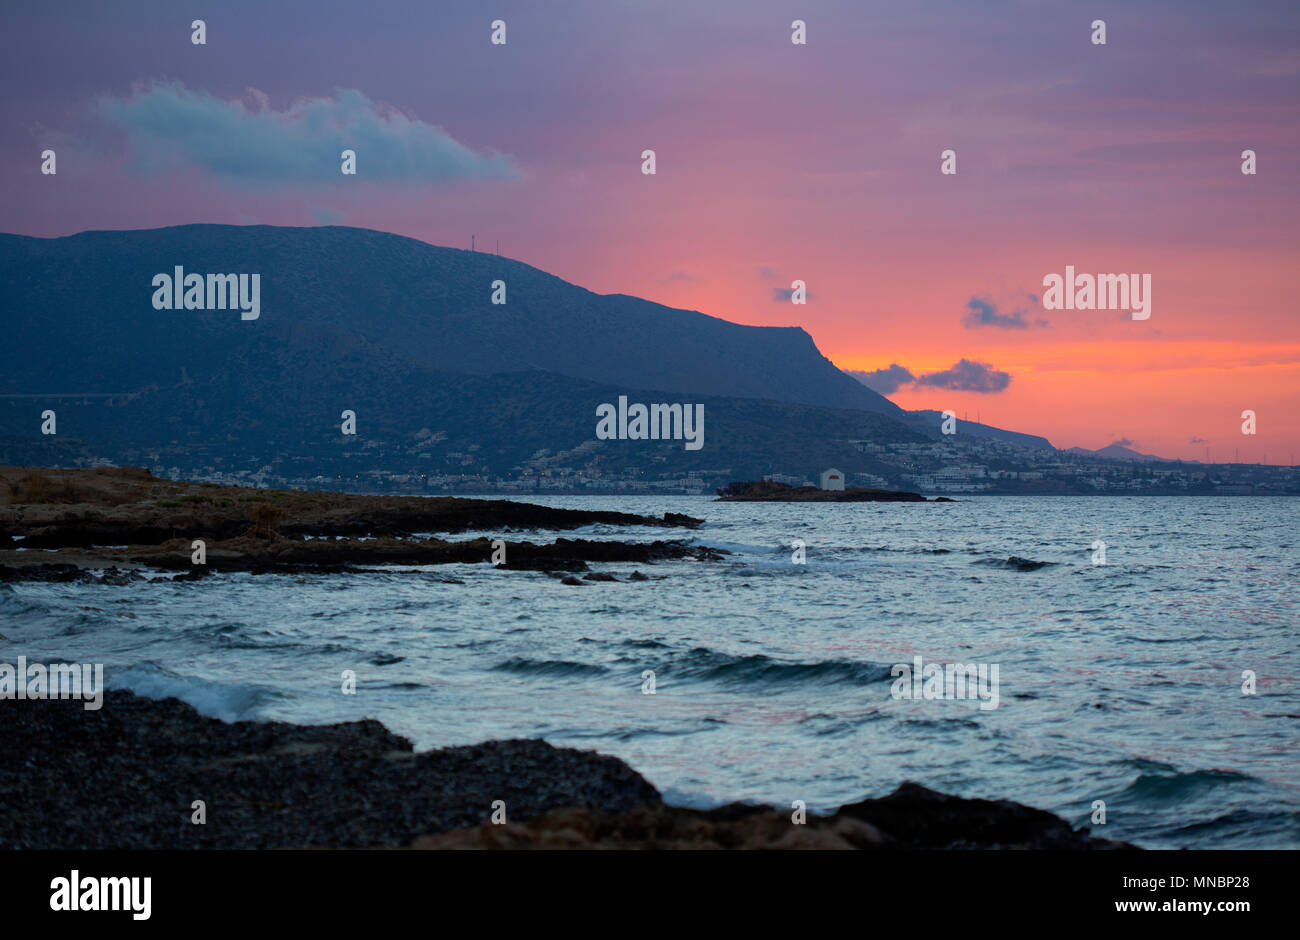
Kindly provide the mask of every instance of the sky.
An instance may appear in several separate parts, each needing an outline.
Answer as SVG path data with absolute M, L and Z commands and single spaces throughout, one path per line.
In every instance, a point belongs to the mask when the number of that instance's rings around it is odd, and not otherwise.
M 625 293 L 747 324 L 803 327 L 835 365 L 858 373 L 904 408 L 952 409 L 961 417 L 1048 437 L 1056 446 L 1098 448 L 1116 442 L 1166 457 L 1291 464 L 1300 450 L 1300 307 L 1291 278 L 1300 275 L 1300 5 L 1293 2 L 941 0 L 818 2 L 814 0 L 584 0 L 464 2 L 57 2 L 8 6 L 0 20 L 0 231 L 39 236 L 193 223 L 362 226 L 460 248 L 478 243 L 600 293 Z M 1151 275 L 1150 318 L 1136 322 L 1125 310 L 1045 310 L 1043 278 L 1069 266 L 1081 273 Z M 338 172 L 343 148 L 357 151 L 356 176 Z M 57 174 L 41 174 L 43 150 L 56 151 Z M 956 151 L 956 174 L 940 173 L 942 151 Z M 206 45 L 192 43 L 192 19 L 205 19 Z M 806 45 L 791 43 L 793 20 L 806 22 Z M 1245 149 L 1256 151 L 1256 174 L 1240 172 Z M 793 281 L 806 283 L 807 303 L 790 302 Z M 491 44 L 494 19 L 506 22 L 505 44 Z M 656 173 L 642 173 L 643 150 L 655 150 Z M 1244 410 L 1255 412 L 1256 434 L 1242 434 Z M 1106 44 L 1094 44 L 1093 20 L 1105 21 Z

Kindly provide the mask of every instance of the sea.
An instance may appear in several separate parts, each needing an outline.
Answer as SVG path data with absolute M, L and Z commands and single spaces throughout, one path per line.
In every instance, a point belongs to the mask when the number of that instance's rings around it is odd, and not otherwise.
M 0 586 L 0 661 L 104 663 L 108 685 L 155 697 L 175 696 L 220 719 L 320 723 L 375 718 L 422 749 L 525 736 L 618 756 L 654 784 L 670 803 L 704 808 L 739 800 L 820 811 L 888 793 L 906 780 L 969 798 L 1009 799 L 1052 811 L 1103 836 L 1153 848 L 1300 848 L 1300 500 L 1238 497 L 975 497 L 948 503 L 724 503 L 707 496 L 533 496 L 548 506 L 694 515 L 706 521 L 698 530 L 595 525 L 574 531 L 468 532 L 453 537 L 544 541 L 573 537 L 639 541 L 679 539 L 727 550 L 724 560 L 591 565 L 619 579 L 572 585 L 541 572 L 503 570 L 487 564 L 381 568 L 350 574 L 230 575 L 174 584 L 165 576 L 126 585 L 21 583 Z M 982 665 L 997 678 L 996 698 L 906 696 L 899 666 L 912 667 L 921 663 Z

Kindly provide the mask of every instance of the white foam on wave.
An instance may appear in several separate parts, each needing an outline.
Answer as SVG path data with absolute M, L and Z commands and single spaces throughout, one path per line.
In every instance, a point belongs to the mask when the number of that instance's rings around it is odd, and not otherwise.
M 145 697 L 156 699 L 177 698 L 196 708 L 201 714 L 230 722 L 253 718 L 262 705 L 279 695 L 276 691 L 267 687 L 242 683 L 226 683 L 175 673 L 152 663 L 143 663 L 123 668 L 110 668 L 106 676 L 106 686 L 113 689 L 125 689 Z
M 737 801 L 733 799 L 723 799 L 700 792 L 671 786 L 659 787 L 663 803 L 671 807 L 708 811 Z M 781 812 L 791 812 L 794 808 L 784 809 L 790 804 L 777 799 L 769 800 L 746 798 L 738 802 L 759 806 L 769 806 Z M 807 803 L 805 809 L 809 812 L 824 815 L 833 815 L 842 804 L 831 805 L 814 803 Z
M 758 545 L 723 541 L 712 539 L 705 539 L 693 538 L 692 543 L 700 546 L 722 550 L 737 554 L 767 554 L 788 551 L 784 546 Z
M 661 798 L 665 804 L 676 807 L 701 810 L 711 810 L 731 802 L 697 791 L 686 790 L 671 786 L 660 787 Z

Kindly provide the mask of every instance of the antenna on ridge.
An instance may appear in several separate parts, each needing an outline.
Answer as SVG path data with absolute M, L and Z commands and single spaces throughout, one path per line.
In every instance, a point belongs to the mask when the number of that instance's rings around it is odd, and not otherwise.
M 475 239 L 476 235 L 472 234 L 471 239 L 471 252 L 475 251 Z

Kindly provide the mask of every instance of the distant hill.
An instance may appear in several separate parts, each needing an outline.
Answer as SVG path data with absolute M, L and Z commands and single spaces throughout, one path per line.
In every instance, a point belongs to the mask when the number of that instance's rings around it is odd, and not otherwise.
M 450 373 L 481 375 L 538 370 L 634 390 L 667 388 L 680 394 L 759 398 L 901 416 L 900 408 L 836 369 L 801 328 L 749 327 L 627 296 L 595 294 L 520 262 L 494 255 L 440 247 L 396 235 L 355 228 L 191 225 L 150 230 L 90 232 L 50 239 L 0 234 L 0 283 L 6 307 L 20 315 L 6 318 L 6 343 L 0 355 L 0 393 L 63 392 L 113 393 L 186 382 L 202 383 L 222 368 L 239 368 L 250 383 L 261 380 L 262 361 L 251 356 L 267 340 L 310 361 L 312 369 L 345 371 L 362 350 L 395 364 Z M 151 278 L 181 265 L 187 273 L 260 273 L 261 318 L 244 323 L 236 311 L 153 310 Z M 494 280 L 505 282 L 506 304 L 491 304 Z
M 1034 450 L 1051 450 L 1055 449 L 1047 438 L 1040 436 L 1011 431 L 964 420 L 956 419 L 956 433 L 964 437 L 1001 441 Z M 904 422 L 914 429 L 931 437 L 939 434 L 943 419 L 942 412 L 931 410 L 918 410 L 905 413 Z
M 1113 443 L 1100 449 L 1092 450 L 1080 447 L 1072 447 L 1063 452 L 1079 455 L 1137 461 L 1175 462 L 1169 459 L 1141 453 L 1118 443 Z
M 597 405 L 614 402 L 628 390 L 538 371 L 488 376 L 458 375 L 394 364 L 363 348 L 341 369 L 326 374 L 301 355 L 284 350 L 269 340 L 249 353 L 262 369 L 254 382 L 240 364 L 232 364 L 207 380 L 115 398 L 0 398 L 0 464 L 69 465 L 87 457 L 105 456 L 120 464 L 249 469 L 272 466 L 277 474 L 292 477 L 347 475 L 372 470 L 505 475 L 531 461 L 534 469 L 594 466 L 611 473 L 639 467 L 652 480 L 660 474 L 726 470 L 728 477 L 753 477 L 790 467 L 806 472 L 831 465 L 858 470 L 879 470 L 850 441 L 922 442 L 926 438 L 897 421 L 876 413 L 756 399 L 693 396 L 704 408 L 704 448 L 687 451 L 683 441 L 596 440 Z M 38 434 L 40 410 L 54 407 L 59 421 L 57 439 Z M 678 392 L 637 392 L 634 402 L 682 402 Z M 343 436 L 339 419 L 344 408 L 356 413 L 357 435 Z
M 651 476 L 709 470 L 754 476 L 791 467 L 806 473 L 826 464 L 871 471 L 875 459 L 856 450 L 851 441 L 917 442 L 925 436 L 901 422 L 904 412 L 833 367 L 802 330 L 748 327 L 623 296 L 599 296 L 518 262 L 359 229 L 195 226 L 142 231 L 92 232 L 56 240 L 0 235 L 0 290 L 4 291 L 6 344 L 0 345 L 0 462 L 66 464 L 102 457 L 118 463 L 248 470 L 271 466 L 278 475 L 342 475 L 370 470 L 507 475 L 519 467 L 599 467 L 615 472 L 637 468 Z M 705 449 L 688 452 L 681 441 L 613 441 L 596 439 L 596 407 L 624 395 L 632 402 L 705 404 Z M 244 322 L 238 310 L 154 310 L 152 278 L 179 265 L 189 274 L 261 274 L 260 317 Z M 41 436 L 39 415 L 49 407 L 57 412 L 58 435 Z M 506 282 L 507 304 L 490 304 L 493 280 Z M 339 431 L 344 409 L 356 412 L 357 435 Z

